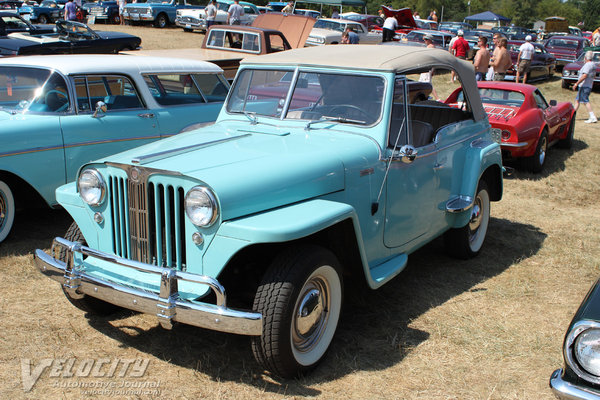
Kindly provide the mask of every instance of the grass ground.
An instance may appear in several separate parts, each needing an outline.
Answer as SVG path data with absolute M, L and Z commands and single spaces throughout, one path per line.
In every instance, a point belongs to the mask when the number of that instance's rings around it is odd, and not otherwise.
M 253 360 L 248 338 L 180 326 L 171 331 L 162 330 L 153 317 L 125 312 L 109 318 L 88 317 L 68 303 L 57 284 L 36 272 L 31 262 L 34 248 L 48 249 L 52 238 L 63 234 L 70 222 L 65 212 L 43 210 L 17 214 L 16 230 L 0 247 L 0 392 L 4 399 L 114 397 L 176 399 L 282 398 L 424 399 L 553 399 L 547 383 L 551 372 L 562 365 L 561 344 L 566 327 L 587 290 L 600 274 L 600 213 L 597 206 L 600 195 L 600 124 L 586 125 L 587 112 L 579 110 L 573 150 L 550 149 L 546 169 L 540 176 L 518 170 L 512 178 L 505 180 L 504 200 L 492 204 L 492 216 L 487 239 L 479 258 L 464 262 L 446 257 L 441 241 L 436 241 L 411 256 L 408 269 L 380 290 L 349 298 L 329 355 L 312 375 L 299 380 L 279 380 L 266 374 Z M 23 360 L 30 359 L 34 369 L 46 359 L 64 359 L 84 369 L 86 359 L 149 359 L 149 365 L 143 376 L 63 377 L 56 364 L 44 370 L 30 392 L 23 391 Z M 202 35 L 140 27 L 124 27 L 143 36 L 145 49 L 152 43 L 165 43 L 165 37 L 183 47 L 190 47 L 184 40 L 200 40 Z M 147 391 L 91 394 L 81 386 L 96 384 L 123 384 L 130 385 L 147 383 Z M 571 101 L 575 93 L 560 88 L 559 78 L 539 85 L 548 100 Z M 592 105 L 600 112 L 600 93 L 592 93 Z

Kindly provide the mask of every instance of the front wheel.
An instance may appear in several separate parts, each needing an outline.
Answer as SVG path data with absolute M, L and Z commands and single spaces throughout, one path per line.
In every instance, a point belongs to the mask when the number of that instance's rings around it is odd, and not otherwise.
M 564 79 L 563 79 L 561 83 L 561 87 L 565 89 L 569 89 L 570 87 L 570 85 L 568 81 Z
M 0 180 L 0 244 L 7 237 L 11 230 L 14 222 L 15 214 L 15 206 L 14 197 L 12 192 L 9 186 L 5 182 Z
M 121 23 L 121 19 L 119 14 L 115 13 L 109 18 L 109 22 L 112 24 L 118 25 Z
M 461 228 L 455 228 L 451 229 L 444 234 L 444 243 L 447 252 L 453 256 L 464 259 L 475 257 L 481 249 L 487 233 L 490 215 L 490 201 L 489 192 L 485 181 L 480 181 L 478 187 L 476 196 L 471 209 L 471 216 L 467 225 Z
M 49 19 L 47 15 L 43 14 L 39 16 L 37 22 L 40 24 L 47 24 L 49 23 Z
M 168 19 L 166 15 L 165 14 L 162 14 L 158 15 L 155 21 L 155 27 L 160 28 L 165 28 L 168 24 Z
M 76 299 L 70 296 L 63 286 L 61 285 L 64 294 L 70 303 L 79 309 L 86 312 L 91 315 L 97 315 L 104 316 L 109 315 L 121 310 L 121 307 L 87 295 L 80 299 Z M 85 245 L 87 244 L 77 224 L 73 222 L 65 234 L 65 239 Z M 62 261 L 66 262 L 66 252 L 64 249 L 60 252 L 59 259 Z
M 265 368 L 285 378 L 294 377 L 317 366 L 327 352 L 337 327 L 341 311 L 343 290 L 340 264 L 334 254 L 322 247 L 307 245 L 293 247 L 279 254 L 271 264 L 264 276 L 255 296 L 253 309 L 263 314 L 263 336 L 252 338 L 252 350 L 257 361 Z

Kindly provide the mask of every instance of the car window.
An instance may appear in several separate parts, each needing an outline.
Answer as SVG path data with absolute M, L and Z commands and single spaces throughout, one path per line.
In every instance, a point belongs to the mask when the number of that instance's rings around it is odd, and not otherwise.
M 213 74 L 193 74 L 192 76 L 196 85 L 197 85 L 207 102 L 224 102 L 229 90 L 229 85 L 225 78 L 221 75 Z
M 207 47 L 222 47 L 224 46 L 224 42 L 225 32 L 221 30 L 211 30 L 210 33 L 209 38 L 207 42 Z
M 493 104 L 501 106 L 520 107 L 523 103 L 525 99 L 525 95 L 520 92 L 515 91 L 498 89 L 488 88 L 479 88 L 479 91 L 482 102 L 488 104 Z
M 348 28 L 349 27 L 357 33 L 364 33 L 364 31 L 361 25 L 355 24 L 348 24 Z
M 150 74 L 144 75 L 144 79 L 148 86 L 152 95 L 158 104 L 166 106 L 199 103 L 204 103 L 206 100 L 190 74 Z
M 244 50 L 252 52 L 258 52 L 259 50 L 259 37 L 257 34 L 249 33 L 244 33 L 243 35 L 242 48 Z
M 269 42 L 269 44 L 271 52 L 282 51 L 288 49 L 288 48 L 284 41 L 282 37 L 279 33 L 275 33 L 267 35 L 267 39 Z
M 108 112 L 112 111 L 128 109 L 142 109 L 144 106 L 132 82 L 126 76 L 112 75 L 91 75 L 87 76 L 78 76 L 73 79 L 75 84 L 77 99 L 77 108 L 79 112 L 89 112 L 95 110 L 98 102 L 101 101 L 105 103 Z
M 549 107 L 549 106 L 545 99 L 539 90 L 536 90 L 533 95 L 537 105 L 540 109 L 544 110 Z
M 49 70 L 37 68 L 4 66 L 6 67 L 0 67 L 0 109 L 6 111 L 12 111 L 21 113 L 49 113 L 64 112 L 68 110 L 70 102 L 67 86 L 63 77 L 57 73 L 53 73 Z
M 7 28 L 14 29 L 24 29 L 29 27 L 25 22 L 20 19 L 16 17 L 3 16 L 2 19 L 6 25 Z
M 244 13 L 247 14 L 256 14 L 255 10 L 252 7 L 246 6 L 244 8 Z

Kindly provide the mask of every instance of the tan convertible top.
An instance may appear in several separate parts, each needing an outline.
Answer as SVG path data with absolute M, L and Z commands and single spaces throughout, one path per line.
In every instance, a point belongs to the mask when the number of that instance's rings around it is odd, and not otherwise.
M 471 105 L 475 120 L 485 119 L 486 115 L 481 103 L 476 84 L 473 65 L 468 62 L 460 60 L 445 50 L 413 46 L 397 45 L 325 45 L 291 50 L 249 58 L 242 61 L 241 65 L 290 66 L 308 66 L 347 69 L 359 69 L 386 72 L 402 73 L 425 67 L 449 68 L 455 70 L 458 74 L 468 98 L 472 100 Z

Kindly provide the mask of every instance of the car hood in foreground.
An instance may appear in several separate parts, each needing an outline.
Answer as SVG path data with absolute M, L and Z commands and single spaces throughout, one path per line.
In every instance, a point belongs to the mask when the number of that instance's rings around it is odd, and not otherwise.
M 106 161 L 156 169 L 177 172 L 205 183 L 213 189 L 219 199 L 223 220 L 230 219 L 343 190 L 345 165 L 341 158 L 343 154 L 360 163 L 365 163 L 369 153 L 377 160 L 379 147 L 370 138 L 337 132 L 332 133 L 314 130 L 308 135 L 303 131 L 294 133 L 288 129 L 279 129 L 273 126 L 240 124 L 233 130 L 231 120 L 225 123 L 179 135 L 113 156 Z

